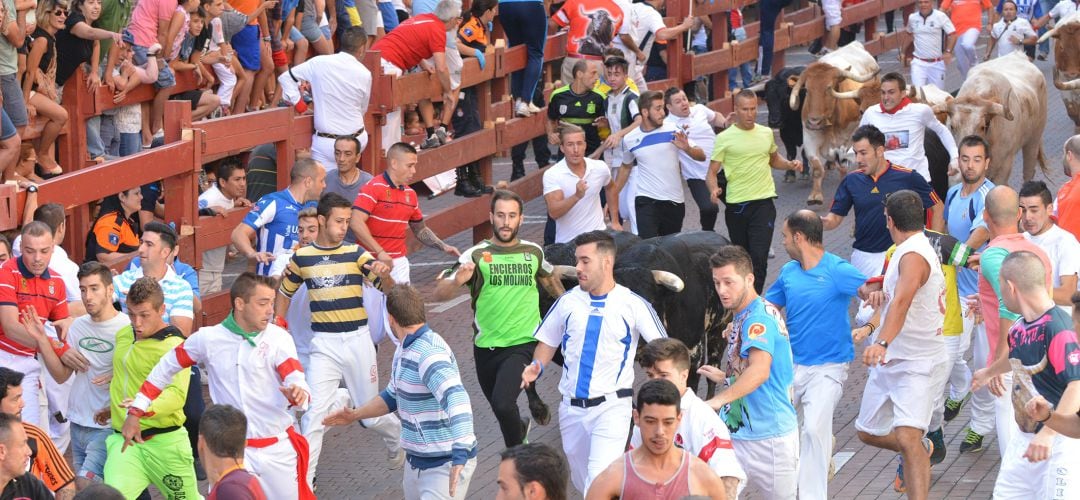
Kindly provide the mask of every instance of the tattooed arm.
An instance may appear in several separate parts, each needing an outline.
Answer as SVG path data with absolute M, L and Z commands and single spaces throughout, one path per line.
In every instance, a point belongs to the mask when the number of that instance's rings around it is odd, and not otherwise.
M 447 244 L 440 239 L 422 220 L 415 222 L 410 222 L 409 225 L 417 239 L 426 246 L 440 250 L 454 256 L 460 256 L 460 252 L 457 248 Z

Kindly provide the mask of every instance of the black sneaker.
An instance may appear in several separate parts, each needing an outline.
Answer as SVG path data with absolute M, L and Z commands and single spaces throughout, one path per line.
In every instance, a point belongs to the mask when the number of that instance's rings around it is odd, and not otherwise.
M 983 444 L 984 436 L 975 432 L 969 428 L 963 442 L 960 447 L 960 453 L 975 453 L 983 450 Z
M 943 437 L 943 430 L 940 428 L 935 431 L 927 433 L 926 436 L 933 444 L 933 450 L 930 456 L 930 464 L 935 465 L 941 463 L 945 458 L 947 452 Z
M 963 406 L 971 397 L 971 392 L 968 392 L 965 397 L 959 400 L 955 400 L 950 398 L 946 399 L 944 407 L 944 422 L 951 422 L 960 412 Z

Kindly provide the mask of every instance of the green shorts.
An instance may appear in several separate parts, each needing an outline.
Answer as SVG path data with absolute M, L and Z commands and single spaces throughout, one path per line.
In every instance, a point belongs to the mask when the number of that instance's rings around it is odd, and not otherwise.
M 132 499 L 138 497 L 144 489 L 152 483 L 168 500 L 193 500 L 201 498 L 195 474 L 193 457 L 186 428 L 181 427 L 177 430 L 153 436 L 142 444 L 134 443 L 121 453 L 124 441 L 122 434 L 115 433 L 106 438 L 107 458 L 104 469 L 104 479 L 105 483 L 119 490 L 125 498 Z

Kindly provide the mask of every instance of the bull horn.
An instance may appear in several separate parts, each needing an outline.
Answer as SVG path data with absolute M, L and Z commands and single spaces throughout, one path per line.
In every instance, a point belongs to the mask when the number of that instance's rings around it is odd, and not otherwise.
M 796 85 L 801 75 L 793 75 L 795 74 L 791 75 L 787 78 L 787 84 L 790 88 Z
M 872 72 L 865 75 L 859 75 L 855 74 L 848 70 L 840 70 L 843 77 L 860 83 L 865 83 L 871 80 L 876 76 L 877 72 Z
M 797 110 L 799 107 L 799 102 L 801 89 L 803 82 L 803 76 L 801 73 L 797 78 L 795 83 L 791 90 L 789 101 L 789 106 L 791 110 Z
M 1011 99 L 1012 89 L 1010 88 L 1005 95 L 1002 103 L 991 103 L 991 114 L 999 115 L 1003 116 L 1007 120 L 1012 121 L 1014 118 L 1011 112 L 1009 105 Z
M 1045 353 L 1040 362 L 1035 365 L 1022 365 L 1023 371 L 1030 375 L 1034 375 L 1044 370 L 1048 364 L 1048 360 Z
M 1054 85 L 1057 89 L 1065 91 L 1076 90 L 1080 89 L 1080 78 L 1075 79 L 1067 81 L 1060 80 L 1060 72 L 1055 70 L 1053 80 Z
M 655 283 L 663 286 L 674 292 L 681 292 L 684 288 L 684 281 L 676 275 L 667 271 L 657 270 L 651 270 Z
M 574 266 L 562 265 L 553 265 L 553 275 L 560 279 L 577 280 L 577 271 Z
M 1055 36 L 1059 26 L 1056 26 L 1051 29 L 1047 31 L 1038 39 L 1038 43 L 1042 43 L 1054 36 Z
M 840 99 L 855 99 L 859 97 L 859 89 L 855 89 L 847 91 L 841 92 L 836 91 L 834 88 L 830 87 L 829 90 L 833 97 Z

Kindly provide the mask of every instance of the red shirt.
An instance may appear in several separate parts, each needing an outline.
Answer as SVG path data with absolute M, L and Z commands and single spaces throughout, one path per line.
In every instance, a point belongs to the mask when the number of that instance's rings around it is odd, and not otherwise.
M 422 14 L 411 18 L 400 24 L 371 46 L 371 50 L 377 50 L 381 52 L 382 59 L 405 71 L 420 64 L 422 60 L 432 57 L 436 53 L 444 53 L 447 43 L 447 30 L 444 23 L 433 14 Z
M 1057 194 L 1057 221 L 1058 225 L 1080 239 L 1080 191 L 1073 192 L 1080 183 L 1080 174 L 1071 179 L 1060 188 Z
M 40 318 L 55 321 L 67 318 L 69 314 L 66 297 L 65 286 L 61 278 L 52 271 L 48 269 L 39 276 L 35 276 L 24 266 L 21 257 L 9 259 L 0 268 L 0 306 L 16 306 L 20 313 L 32 305 Z M 0 326 L 0 349 L 16 355 L 34 356 L 37 350 L 36 346 L 27 347 L 7 337 Z
M 406 245 L 406 231 L 410 222 L 418 222 L 423 220 L 415 191 L 407 185 L 395 186 L 385 172 L 362 186 L 353 204 L 353 209 L 361 211 L 368 215 L 367 226 L 372 235 L 379 245 L 394 258 L 405 256 L 407 252 Z
M 256 477 L 246 470 L 242 469 L 234 469 L 223 476 L 213 487 L 208 493 L 207 500 L 267 500 L 267 497 Z

